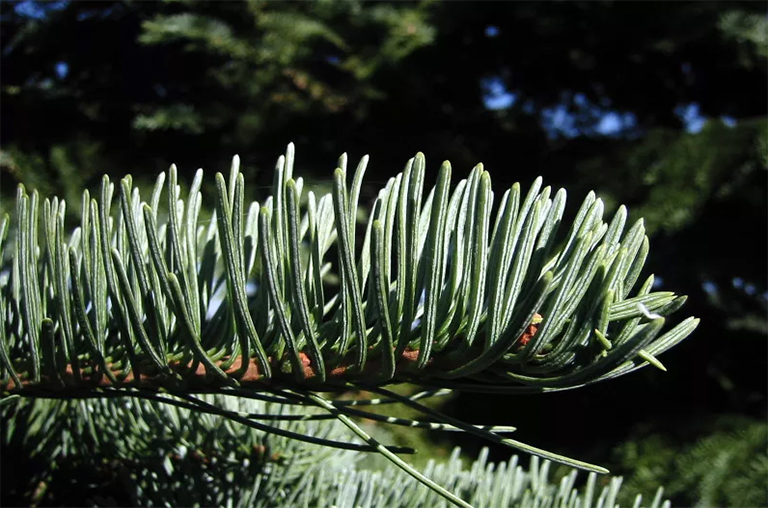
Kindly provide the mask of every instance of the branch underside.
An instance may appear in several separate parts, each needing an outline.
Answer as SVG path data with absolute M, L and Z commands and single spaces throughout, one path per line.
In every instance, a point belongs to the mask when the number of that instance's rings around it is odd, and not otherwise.
M 12 220 L 7 215 L 0 224 L 0 384 L 3 396 L 66 397 L 112 389 L 183 393 L 237 389 L 240 396 L 261 391 L 301 397 L 334 415 L 339 408 L 314 394 L 366 386 L 370 392 L 401 381 L 423 386 L 505 393 L 538 392 L 571 389 L 620 376 L 648 364 L 665 369 L 655 357 L 685 339 L 699 323 L 690 317 L 663 333 L 665 318 L 680 308 L 686 299 L 669 292 L 653 292 L 653 275 L 635 289 L 649 250 L 642 219 L 625 231 L 627 211 L 622 205 L 606 223 L 603 202 L 590 192 L 569 227 L 563 225 L 566 191 L 554 192 L 537 178 L 525 196 L 517 183 L 495 205 L 488 172 L 479 165 L 452 189 L 450 164 L 444 162 L 436 186 L 424 197 L 425 156 L 419 154 L 377 194 L 362 241 L 357 241 L 357 213 L 367 157 L 360 162 L 349 186 L 346 154 L 339 161 L 332 192 L 319 198 L 310 190 L 303 201 L 304 181 L 293 177 L 293 145 L 277 163 L 272 197 L 244 206 L 244 180 L 235 156 L 228 182 L 219 173 L 212 221 L 200 222 L 202 170 L 197 171 L 186 201 L 182 199 L 175 166 L 159 176 L 148 203 L 128 176 L 121 181 L 118 211 L 113 213 L 114 186 L 105 175 L 98 201 L 83 193 L 80 226 L 69 235 L 64 232 L 65 202 L 45 199 L 40 213 L 38 195 L 18 188 L 14 234 L 6 241 Z M 503 444 L 595 472 L 604 470 L 510 440 Z M 366 434 L 342 413 L 337 417 L 360 437 Z M 451 419 L 451 425 L 471 433 L 473 428 Z M 164 188 L 168 205 L 161 211 L 160 203 Z M 483 437 L 501 439 L 490 431 Z

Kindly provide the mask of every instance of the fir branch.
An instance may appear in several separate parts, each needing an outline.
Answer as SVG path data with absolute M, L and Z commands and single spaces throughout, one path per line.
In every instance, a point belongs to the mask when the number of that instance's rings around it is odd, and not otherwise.
M 524 197 L 518 183 L 504 194 L 492 228 L 490 176 L 480 164 L 451 191 L 449 163 L 443 163 L 436 187 L 423 200 L 424 156 L 419 154 L 377 194 L 361 248 L 355 240 L 355 218 L 367 157 L 360 161 L 349 189 L 346 156 L 341 157 L 331 193 L 300 206 L 304 180 L 293 176 L 294 146 L 277 163 L 272 197 L 244 212 L 244 180 L 235 156 L 228 182 L 217 173 L 216 219 L 206 229 L 200 222 L 202 170 L 197 173 L 186 202 L 181 197 L 174 165 L 167 178 L 167 223 L 157 223 L 165 173 L 159 176 L 149 203 L 144 202 L 129 176 L 122 180 L 119 209 L 112 211 L 113 185 L 105 175 L 98 202 L 84 192 L 81 225 L 65 240 L 63 228 L 64 201 L 43 201 L 43 244 L 39 244 L 39 197 L 19 186 L 15 225 L 8 241 L 9 217 L 0 225 L 0 248 L 15 243 L 14 256 L 3 256 L 0 283 L 0 379 L 3 395 L 67 397 L 152 390 L 187 397 L 196 392 L 236 390 L 269 393 L 323 407 L 347 424 L 355 426 L 341 408 L 317 393 L 360 387 L 383 393 L 384 385 L 407 382 L 429 386 L 504 393 L 569 389 L 608 379 L 648 364 L 662 366 L 655 357 L 684 339 L 697 327 L 698 319 L 689 318 L 662 334 L 666 318 L 686 301 L 670 292 L 651 292 L 653 276 L 633 292 L 649 250 L 642 219 L 624 233 L 627 211 L 621 206 L 609 223 L 603 222 L 603 202 L 590 192 L 565 235 L 560 235 L 567 194 L 562 189 L 554 194 L 537 179 Z M 512 441 L 444 417 L 442 422 L 509 443 L 534 454 L 595 471 L 606 470 Z M 331 296 L 323 281 L 328 262 L 341 279 L 340 292 Z M 250 297 L 245 290 L 249 282 L 257 288 Z M 335 244 L 339 261 L 328 254 Z

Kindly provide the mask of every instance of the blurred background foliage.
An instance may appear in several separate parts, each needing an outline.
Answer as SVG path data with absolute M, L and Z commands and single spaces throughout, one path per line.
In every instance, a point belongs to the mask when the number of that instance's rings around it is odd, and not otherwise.
M 249 186 L 267 193 L 274 161 L 290 140 L 297 144 L 299 171 L 316 185 L 326 185 L 339 153 L 371 157 L 363 203 L 418 150 L 432 160 L 427 179 L 433 178 L 441 160 L 449 159 L 460 176 L 481 160 L 492 173 L 496 190 L 543 175 L 548 185 L 565 186 L 577 201 L 592 188 L 611 205 L 628 204 L 633 217 L 645 217 L 652 235 L 650 269 L 665 288 L 691 296 L 685 311 L 705 320 L 693 338 L 666 355 L 667 374 L 653 369 L 581 391 L 495 400 L 492 396 L 461 395 L 444 409 L 473 422 L 517 425 L 524 441 L 609 466 L 635 484 L 663 482 L 676 505 L 766 505 L 766 387 L 768 328 L 766 169 L 768 148 L 766 83 L 768 28 L 764 4 L 757 2 L 492 2 L 234 2 L 44 1 L 0 2 L 2 83 L 0 182 L 3 209 L 9 209 L 17 182 L 65 197 L 75 218 L 83 188 L 94 189 L 103 173 L 148 182 L 173 162 L 188 179 L 199 166 L 211 172 L 227 169 L 232 154 L 239 153 Z M 472 455 L 481 445 L 460 437 L 459 442 Z M 751 480 L 751 497 L 732 497 Z M 495 449 L 491 458 L 504 461 L 508 452 Z

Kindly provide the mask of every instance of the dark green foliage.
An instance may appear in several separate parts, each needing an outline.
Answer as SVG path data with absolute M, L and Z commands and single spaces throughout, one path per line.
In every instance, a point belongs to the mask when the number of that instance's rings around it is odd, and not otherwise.
M 639 143 L 624 143 L 623 149 L 616 149 L 609 155 L 594 158 L 581 166 L 586 183 L 603 180 L 605 168 L 612 168 L 613 175 L 621 180 L 604 180 L 601 186 L 605 194 L 623 203 L 642 205 L 631 210 L 636 216 L 645 218 L 650 231 L 669 234 L 679 231 L 696 220 L 710 201 L 723 201 L 740 200 L 749 208 L 759 207 L 764 200 L 759 183 L 760 176 L 765 170 L 765 141 L 768 137 L 768 124 L 762 119 L 752 119 L 732 128 L 718 121 L 708 122 L 699 134 L 682 134 L 673 130 L 653 130 Z
M 291 140 L 321 169 L 347 146 L 376 157 L 384 168 L 393 167 L 424 146 L 464 168 L 480 159 L 491 167 L 540 168 L 553 183 L 564 184 L 575 161 L 605 150 L 592 148 L 574 154 L 558 134 L 595 136 L 602 115 L 609 112 L 635 116 L 635 122 L 619 133 L 637 136 L 654 127 L 681 128 L 676 108 L 696 102 L 704 116 L 748 118 L 765 113 L 765 59 L 760 57 L 761 7 L 753 2 L 679 2 L 667 7 L 619 2 L 564 2 L 554 5 L 487 3 L 481 9 L 455 2 L 386 3 L 360 2 L 90 2 L 5 2 L 2 7 L 4 149 L 12 156 L 34 153 L 42 156 L 44 174 L 66 185 L 51 149 L 74 142 L 96 144 L 100 156 L 76 160 L 83 175 L 152 173 L 166 168 L 169 158 L 184 168 L 196 164 L 214 168 L 223 154 L 248 153 L 245 176 L 270 168 L 272 160 L 249 147 L 282 146 Z M 497 78 L 517 98 L 506 110 L 486 111 L 483 96 L 494 93 L 488 80 Z M 557 105 L 575 115 L 573 127 L 549 125 Z M 16 168 L 15 179 L 29 183 L 19 171 L 27 167 L 10 159 L 5 168 Z M 66 75 L 56 74 L 59 63 L 68 65 Z M 520 178 L 512 177 L 501 183 L 504 188 Z M 494 37 L 486 35 L 489 25 L 496 30 Z
M 2 96 L 7 106 L 3 111 L 4 143 L 9 151 L 4 164 L 20 182 L 33 183 L 27 172 L 35 170 L 39 180 L 80 187 L 82 182 L 68 181 L 67 167 L 76 162 L 85 181 L 114 167 L 109 162 L 120 158 L 123 171 L 145 172 L 160 169 L 158 162 L 170 154 L 182 167 L 193 160 L 207 167 L 216 159 L 208 157 L 219 150 L 240 151 L 243 147 L 278 140 L 284 146 L 286 133 L 304 140 L 304 126 L 323 116 L 363 119 L 372 101 L 384 95 L 372 78 L 386 69 L 395 68 L 403 58 L 434 40 L 435 30 L 427 21 L 426 4 L 371 4 L 364 2 L 251 2 L 119 2 L 83 3 L 9 2 L 3 4 L 2 30 L 4 74 Z M 67 145 L 74 143 L 88 146 L 94 154 L 83 158 Z M 30 153 L 46 154 L 33 169 L 26 159 Z M 40 13 L 40 19 L 29 18 L 21 4 Z M 67 65 L 66 75 L 56 74 L 59 62 Z M 169 147 L 178 143 L 185 145 L 184 154 Z M 35 105 L 50 105 L 44 112 Z
M 618 459 L 627 473 L 627 485 L 630 491 L 660 484 L 665 485 L 665 492 L 676 506 L 704 507 L 708 506 L 759 507 L 768 505 L 768 423 L 743 418 L 722 418 L 705 427 L 709 434 L 705 438 L 692 441 L 684 436 L 671 439 L 659 434 L 653 434 L 625 444 L 617 450 Z M 683 430 L 682 425 L 675 425 L 678 429 Z M 630 502 L 629 498 L 625 498 L 624 503 Z

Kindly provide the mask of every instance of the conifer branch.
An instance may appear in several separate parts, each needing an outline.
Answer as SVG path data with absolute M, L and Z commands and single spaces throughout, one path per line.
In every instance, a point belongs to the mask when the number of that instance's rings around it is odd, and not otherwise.
M 443 163 L 436 187 L 423 199 L 425 159 L 420 153 L 377 194 L 362 242 L 356 242 L 356 210 L 368 157 L 360 161 L 349 188 L 346 155 L 339 160 L 332 193 L 318 198 L 311 192 L 302 206 L 303 179 L 293 176 L 294 146 L 277 163 L 272 197 L 244 207 L 244 180 L 235 155 L 228 181 L 216 174 L 215 219 L 207 227 L 200 223 L 202 170 L 197 172 L 186 200 L 182 199 L 175 166 L 158 178 L 148 204 L 128 176 L 120 182 L 119 207 L 111 207 L 115 186 L 105 175 L 98 202 L 84 192 L 81 225 L 69 235 L 64 235 L 65 202 L 45 199 L 41 218 L 38 194 L 19 187 L 15 219 L 6 216 L 0 224 L 0 313 L 0 378 L 3 396 L 76 398 L 114 392 L 129 395 L 169 392 L 202 411 L 216 411 L 191 395 L 198 392 L 269 393 L 296 403 L 321 406 L 353 429 L 349 416 L 367 416 L 318 395 L 357 387 L 386 394 L 385 385 L 407 382 L 430 387 L 509 393 L 571 389 L 625 374 L 648 363 L 663 369 L 656 357 L 688 336 L 699 323 L 692 317 L 664 332 L 665 319 L 686 301 L 670 292 L 652 292 L 653 275 L 634 290 L 650 248 L 641 219 L 625 231 L 627 212 L 623 206 L 605 223 L 603 202 L 590 192 L 569 228 L 562 224 L 567 192 L 544 187 L 539 177 L 524 196 L 518 183 L 503 194 L 491 228 L 493 201 L 489 175 L 480 164 L 452 189 L 450 163 Z M 444 417 L 443 422 L 395 422 L 461 428 L 554 460 L 604 473 L 604 469 L 550 453 Z M 325 281 L 330 270 L 341 278 L 338 292 Z M 222 411 L 222 415 L 237 421 L 249 419 Z M 159 208 L 165 190 L 168 209 Z

